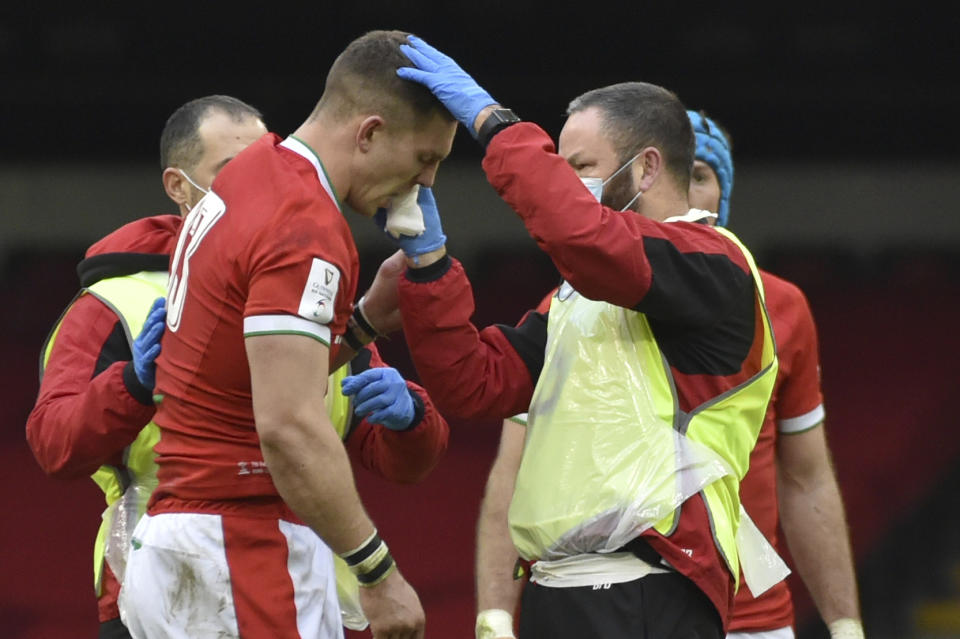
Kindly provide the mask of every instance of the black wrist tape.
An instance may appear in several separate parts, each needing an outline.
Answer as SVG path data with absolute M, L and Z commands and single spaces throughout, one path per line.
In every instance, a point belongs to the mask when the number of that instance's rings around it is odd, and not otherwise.
M 379 333 L 367 320 L 361 309 L 361 305 L 358 303 L 355 307 L 352 314 L 351 319 L 354 320 L 361 330 L 371 336 L 371 340 L 381 335 Z
M 367 559 L 374 554 L 383 542 L 378 533 L 375 532 L 370 539 L 359 548 L 346 555 L 341 555 L 341 558 L 352 568 L 363 563 Z
M 353 351 L 359 352 L 363 349 L 365 345 L 355 334 L 351 326 L 348 324 L 343 335 L 343 340 Z

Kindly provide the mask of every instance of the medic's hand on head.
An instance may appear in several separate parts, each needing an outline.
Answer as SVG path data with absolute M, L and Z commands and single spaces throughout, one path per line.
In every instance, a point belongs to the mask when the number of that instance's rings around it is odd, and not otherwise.
M 497 102 L 484 89 L 451 58 L 434 48 L 418 37 L 412 35 L 408 36 L 409 45 L 400 45 L 401 50 L 416 67 L 402 67 L 397 70 L 398 77 L 424 84 L 439 99 L 455 118 L 461 123 L 476 137 L 473 126 L 479 111 Z
M 408 197 L 400 198 L 391 207 L 392 211 L 396 206 L 415 207 L 419 212 L 419 216 L 415 211 L 393 212 L 393 233 L 390 227 L 390 210 L 380 209 L 374 217 L 375 222 L 409 258 L 413 258 L 416 263 L 418 256 L 438 250 L 445 245 L 446 239 L 440 220 L 437 206 L 431 188 L 416 185 L 417 194 L 415 203 Z M 400 227 L 415 225 L 417 216 L 422 219 L 423 231 L 418 235 L 404 234 Z M 397 220 L 403 220 L 402 224 Z

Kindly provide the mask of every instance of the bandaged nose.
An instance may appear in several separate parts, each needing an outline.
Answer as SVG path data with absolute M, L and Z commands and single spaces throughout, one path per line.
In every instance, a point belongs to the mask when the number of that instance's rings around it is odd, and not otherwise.
M 384 229 L 394 237 L 398 238 L 402 235 L 414 237 L 422 235 L 425 230 L 425 225 L 422 210 L 417 202 L 420 186 L 418 183 L 405 195 L 395 198 L 387 210 Z

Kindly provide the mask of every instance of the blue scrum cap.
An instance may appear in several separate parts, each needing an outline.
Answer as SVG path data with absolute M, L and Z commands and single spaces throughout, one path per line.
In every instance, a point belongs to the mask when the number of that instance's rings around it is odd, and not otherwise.
M 715 122 L 695 111 L 689 109 L 687 112 L 694 130 L 696 141 L 695 157 L 709 165 L 717 175 L 721 191 L 718 214 L 717 225 L 724 227 L 728 224 L 729 213 L 729 205 L 733 183 L 734 169 L 729 142 Z

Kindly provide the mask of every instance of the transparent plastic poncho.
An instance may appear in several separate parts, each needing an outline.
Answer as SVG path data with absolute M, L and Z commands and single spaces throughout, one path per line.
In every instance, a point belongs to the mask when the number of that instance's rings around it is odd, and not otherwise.
M 122 495 L 105 509 L 102 515 L 107 530 L 104 553 L 106 561 L 119 583 L 122 585 L 134 530 L 146 510 L 147 504 L 157 484 L 157 480 L 154 466 L 154 473 L 135 478 Z
M 549 329 L 543 369 L 531 402 L 525 449 L 510 510 L 511 536 L 525 559 L 555 559 L 587 552 L 612 552 L 658 522 L 709 483 L 731 472 L 722 458 L 712 450 L 687 439 L 659 415 L 672 413 L 674 407 L 655 404 L 649 367 L 661 366 L 660 355 L 643 315 L 611 304 L 587 300 L 564 282 L 550 308 Z
M 334 564 L 336 575 L 337 590 L 341 613 L 342 623 L 348 629 L 359 631 L 365 630 L 370 625 L 362 609 L 360 601 L 359 582 L 344 560 L 334 553 Z
M 511 536 L 522 558 L 554 560 L 585 553 L 611 553 L 672 514 L 684 501 L 720 478 L 736 474 L 720 453 L 683 435 L 667 420 L 676 413 L 673 390 L 661 354 L 644 315 L 604 302 L 587 300 L 564 282 L 551 306 L 544 364 L 530 407 L 524 452 L 509 513 Z M 738 535 L 738 546 L 772 568 L 757 579 L 765 584 L 781 579 L 782 563 L 762 537 Z
M 586 552 L 613 552 L 673 512 L 686 500 L 710 483 L 732 472 L 722 456 L 678 432 L 661 415 L 673 415 L 672 395 L 663 375 L 655 376 L 662 368 L 661 357 L 644 315 L 610 304 L 586 299 L 564 283 L 551 305 L 544 366 L 531 402 L 524 453 L 509 514 L 512 537 L 522 557 L 552 560 Z M 660 384 L 659 406 L 653 395 L 653 384 Z

